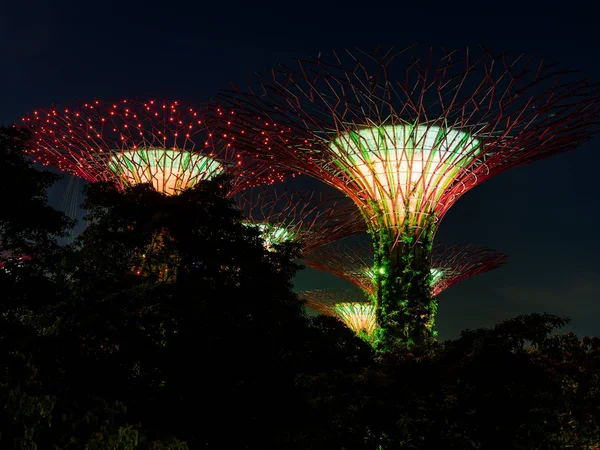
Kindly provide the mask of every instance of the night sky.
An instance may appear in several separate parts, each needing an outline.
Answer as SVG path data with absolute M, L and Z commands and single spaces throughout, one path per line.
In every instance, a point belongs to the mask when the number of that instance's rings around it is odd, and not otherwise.
M 185 102 L 205 102 L 231 82 L 244 85 L 248 74 L 279 63 L 346 48 L 374 49 L 377 45 L 403 47 L 414 43 L 451 48 L 483 44 L 494 51 L 512 50 L 581 70 L 584 75 L 600 82 L 600 36 L 597 31 L 597 15 L 577 1 L 555 5 L 551 2 L 329 2 L 324 0 L 297 2 L 179 2 L 175 1 L 65 2 L 0 2 L 0 125 L 15 122 L 35 108 L 93 99 L 166 98 Z M 441 339 L 456 337 L 461 329 L 488 326 L 517 314 L 544 312 L 568 315 L 573 321 L 571 329 L 580 335 L 600 335 L 600 238 L 596 229 L 600 216 L 598 195 L 600 155 L 600 137 L 577 150 L 505 172 L 465 194 L 442 220 L 437 240 L 485 245 L 506 252 L 511 259 L 506 266 L 455 285 L 439 296 L 440 308 L 437 322 Z M 306 270 L 297 279 L 298 290 L 344 285 L 331 277 Z M 51 191 L 51 202 L 60 206 L 67 181 Z

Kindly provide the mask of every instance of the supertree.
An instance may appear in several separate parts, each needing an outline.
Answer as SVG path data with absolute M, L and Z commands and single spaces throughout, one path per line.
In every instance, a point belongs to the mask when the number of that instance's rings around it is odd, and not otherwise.
M 94 101 L 63 108 L 42 108 L 23 118 L 24 125 L 33 130 L 33 137 L 26 150 L 35 160 L 91 182 L 104 181 L 114 182 L 121 189 L 142 183 L 149 183 L 158 191 L 171 196 L 202 181 L 223 174 L 229 175 L 228 196 L 253 186 L 282 181 L 285 170 L 273 168 L 248 154 L 237 150 L 228 142 L 213 137 L 199 108 L 165 100 L 142 102 L 128 99 L 115 102 Z M 161 232 L 153 236 L 148 246 L 138 250 L 139 262 L 132 267 L 136 274 L 149 276 L 160 281 L 173 281 L 175 273 L 168 273 L 168 264 L 151 264 L 162 252 L 163 242 L 170 237 Z
M 250 189 L 239 193 L 234 196 L 237 207 L 244 213 L 247 225 L 257 227 L 261 233 L 267 249 L 272 249 L 273 245 L 288 242 L 295 242 L 301 245 L 303 253 L 310 252 L 324 245 L 358 233 L 364 232 L 366 228 L 361 216 L 353 202 L 347 199 L 334 196 L 328 196 L 316 191 L 280 189 L 267 187 Z
M 431 256 L 431 293 L 434 297 L 453 285 L 474 275 L 496 269 L 507 262 L 508 258 L 504 253 L 481 246 L 469 244 L 442 244 L 438 243 L 433 245 Z M 306 265 L 314 269 L 330 273 L 346 280 L 362 290 L 367 299 L 373 299 L 376 294 L 375 275 L 373 269 L 373 248 L 371 244 L 365 241 L 351 244 L 345 243 L 336 243 L 323 246 L 305 255 L 302 260 Z M 364 301 L 360 301 L 361 305 L 360 309 L 365 310 Z M 331 306 L 335 309 L 335 301 Z M 334 294 L 329 297 L 335 299 Z M 430 320 L 435 320 L 433 315 Z
M 377 292 L 378 343 L 383 351 L 399 343 L 423 342 L 433 331 L 428 325 L 436 304 L 430 290 L 430 266 L 432 242 L 440 221 L 451 206 L 466 192 L 485 180 L 510 168 L 577 147 L 590 139 L 599 116 L 599 88 L 586 79 L 580 80 L 570 72 L 521 55 L 495 54 L 483 48 L 479 52 L 429 49 L 422 57 L 413 56 L 413 48 L 402 51 L 349 52 L 335 53 L 329 60 L 321 57 L 298 61 L 292 66 L 281 65 L 262 74 L 245 91 L 237 88 L 219 93 L 209 121 L 224 138 L 271 164 L 289 168 L 316 178 L 340 190 L 354 200 L 363 214 L 374 242 Z
M 214 138 L 198 108 L 164 100 L 142 102 L 131 100 L 123 100 L 116 102 L 95 101 L 62 108 L 40 108 L 22 119 L 24 125 L 33 128 L 33 138 L 26 150 L 35 160 L 72 174 L 91 182 L 104 180 L 114 182 L 122 188 L 141 183 L 151 183 L 155 189 L 166 194 L 174 194 L 201 181 L 223 173 L 231 175 L 231 195 L 248 187 L 282 181 L 283 169 L 276 170 L 245 153 L 239 151 L 223 140 Z
M 322 314 L 334 317 L 342 321 L 349 328 L 362 338 L 369 341 L 376 327 L 375 308 L 373 304 L 359 291 L 344 289 L 316 289 L 298 293 L 299 298 L 305 302 L 308 307 Z

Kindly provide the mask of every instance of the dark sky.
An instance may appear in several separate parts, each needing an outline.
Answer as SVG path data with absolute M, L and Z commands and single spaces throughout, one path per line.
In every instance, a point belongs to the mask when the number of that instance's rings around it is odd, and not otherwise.
M 378 45 L 403 47 L 415 42 L 426 45 L 456 47 L 484 44 L 495 51 L 513 50 L 582 70 L 584 74 L 600 82 L 600 35 L 597 31 L 597 16 L 590 2 L 441 2 L 436 0 L 405 2 L 332 2 L 327 0 L 296 2 L 161 1 L 45 2 L 0 1 L 0 125 L 14 122 L 37 107 L 96 98 L 104 99 L 162 97 L 195 102 L 204 102 L 232 81 L 242 85 L 248 74 L 293 58 L 312 56 L 335 49 L 360 47 L 371 50 Z M 471 190 L 446 214 L 438 234 L 439 240 L 486 245 L 510 254 L 510 263 L 501 269 L 469 279 L 441 294 L 438 324 L 441 339 L 455 337 L 462 329 L 486 326 L 518 314 L 540 311 L 571 316 L 573 323 L 571 329 L 581 335 L 600 335 L 600 238 L 596 227 L 600 217 L 599 183 L 600 137 L 580 149 L 507 172 Z M 331 278 L 307 271 L 298 277 L 298 289 L 331 286 Z M 54 189 L 52 201 L 61 203 L 61 189 Z

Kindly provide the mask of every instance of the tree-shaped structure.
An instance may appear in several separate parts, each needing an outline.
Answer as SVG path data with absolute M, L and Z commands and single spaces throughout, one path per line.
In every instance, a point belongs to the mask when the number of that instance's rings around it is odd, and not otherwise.
M 359 291 L 343 289 L 316 289 L 298 293 L 299 298 L 305 302 L 308 307 L 322 314 L 338 318 L 349 328 L 361 337 L 370 338 L 376 328 L 375 306 Z
M 301 60 L 289 66 L 281 65 L 266 72 L 245 90 L 237 88 L 220 93 L 210 121 L 223 137 L 267 162 L 292 169 L 314 177 L 340 190 L 354 200 L 362 212 L 374 241 L 377 291 L 378 341 L 384 350 L 396 344 L 422 341 L 431 335 L 429 315 L 436 309 L 431 293 L 430 266 L 432 241 L 440 221 L 451 206 L 466 192 L 487 179 L 510 168 L 578 147 L 590 138 L 599 116 L 599 90 L 586 79 L 579 79 L 569 72 L 523 56 L 504 53 L 496 55 L 489 51 L 429 51 L 415 57 L 413 48 L 402 51 L 351 52 L 334 53 L 332 57 Z
M 295 191 L 268 187 L 250 189 L 239 193 L 234 197 L 238 208 L 244 212 L 248 225 L 258 227 L 269 250 L 273 245 L 292 241 L 300 244 L 303 252 L 310 252 L 324 245 L 361 232 L 365 232 L 365 225 L 359 212 L 353 203 L 343 198 L 325 195 L 316 191 L 306 190 Z
M 434 297 L 453 285 L 469 277 L 495 269 L 506 263 L 509 258 L 506 254 L 486 247 L 469 244 L 446 244 L 438 243 L 433 245 L 431 256 L 431 292 Z M 323 246 L 303 256 L 303 262 L 308 266 L 314 269 L 330 273 L 346 280 L 361 289 L 368 297 L 373 298 L 376 294 L 375 276 L 373 268 L 373 248 L 371 244 L 365 241 L 354 243 L 335 243 Z
M 64 108 L 42 108 L 23 118 L 23 123 L 33 130 L 33 139 L 29 142 L 27 151 L 35 160 L 72 174 L 91 182 L 110 181 L 123 188 L 149 182 L 157 191 L 169 195 L 177 194 L 201 181 L 226 173 L 230 181 L 229 196 L 253 186 L 269 184 L 283 179 L 284 169 L 275 169 L 244 152 L 236 150 L 231 144 L 221 139 L 216 139 L 208 128 L 199 108 L 165 100 L 141 102 L 132 100 L 123 100 L 111 103 L 95 101 Z M 139 250 L 139 262 L 132 267 L 135 273 L 165 281 L 174 280 L 174 273 L 168 273 L 166 264 L 152 266 L 149 262 L 157 259 L 162 247 L 160 244 L 170 237 L 156 234 L 148 246 Z
M 34 135 L 27 151 L 35 160 L 73 174 L 91 182 L 103 180 L 115 182 L 122 187 L 143 183 L 151 183 L 156 190 L 171 195 L 221 173 L 228 173 L 232 180 L 232 194 L 247 187 L 271 183 L 282 179 L 282 169 L 276 170 L 245 153 L 238 150 L 221 139 L 215 139 L 206 125 L 201 112 L 195 107 L 182 105 L 177 102 L 123 100 L 113 103 L 96 101 L 63 108 L 42 108 L 23 118 L 23 123 L 32 128 Z

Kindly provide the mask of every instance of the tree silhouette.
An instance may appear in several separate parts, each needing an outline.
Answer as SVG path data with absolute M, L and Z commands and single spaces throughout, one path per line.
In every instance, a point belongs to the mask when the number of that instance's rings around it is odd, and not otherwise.
M 286 448 L 324 448 L 391 449 L 410 448 L 487 449 L 494 448 L 511 449 L 532 448 L 557 450 L 567 448 L 590 449 L 598 445 L 600 434 L 600 416 L 598 412 L 598 382 L 600 374 L 600 357 L 598 339 L 586 338 L 581 340 L 572 334 L 550 336 L 551 331 L 568 323 L 567 319 L 547 314 L 532 314 L 505 321 L 492 328 L 466 331 L 458 339 L 431 346 L 417 347 L 387 355 L 380 363 L 356 371 L 336 372 L 301 378 L 309 408 L 305 416 L 305 430 L 311 430 L 290 443 Z
M 277 251 L 266 251 L 258 230 L 243 225 L 244 216 L 226 197 L 228 179 L 218 178 L 198 185 L 176 196 L 162 195 L 146 185 L 135 186 L 124 193 L 107 184 L 90 184 L 84 205 L 88 212 L 89 226 L 75 243 L 76 251 L 70 263 L 71 289 L 76 295 L 72 303 L 63 305 L 63 331 L 85 348 L 86 366 L 78 360 L 82 389 L 92 386 L 101 398 L 124 399 L 131 417 L 147 425 L 157 435 L 175 435 L 184 439 L 191 445 L 257 437 L 278 418 L 275 405 L 258 414 L 257 406 L 270 401 L 265 393 L 291 380 L 288 358 L 305 347 L 304 334 L 308 326 L 301 304 L 293 292 L 291 280 L 298 267 L 292 262 L 297 251 L 295 246 L 280 246 Z M 222 433 L 232 421 L 239 421 L 245 433 L 226 436 Z M 153 266 L 174 274 L 171 278 L 157 277 Z
M 0 155 L 13 187 L 1 190 L 6 207 L 0 213 L 1 270 L 0 274 L 0 449 L 58 448 L 63 449 L 182 450 L 198 448 L 317 449 L 530 449 L 597 448 L 600 441 L 600 340 L 552 332 L 568 323 L 567 318 L 544 314 L 518 316 L 489 328 L 465 330 L 457 340 L 426 343 L 375 356 L 370 346 L 333 317 L 306 317 L 303 304 L 292 291 L 292 280 L 300 266 L 293 262 L 300 250 L 295 243 L 265 247 L 258 229 L 246 226 L 243 214 L 227 196 L 229 180 L 223 176 L 199 183 L 175 196 L 158 193 L 149 185 L 140 185 L 121 191 L 107 183 L 90 184 L 85 195 L 89 225 L 72 246 L 60 247 L 55 239 L 67 230 L 70 221 L 47 205 L 45 189 L 56 177 L 39 171 L 26 161 L 22 151 L 27 135 L 10 128 L 0 128 Z M 21 206 L 29 207 L 30 224 L 19 213 Z

